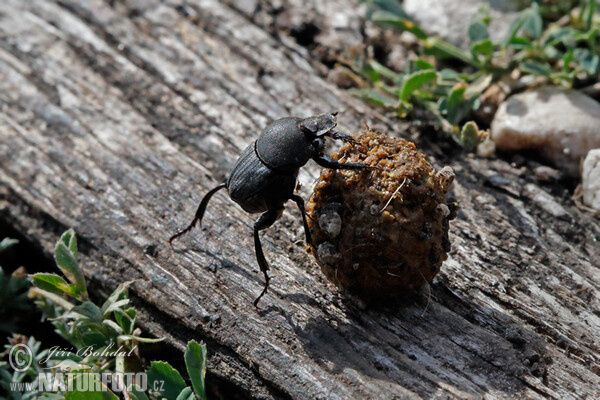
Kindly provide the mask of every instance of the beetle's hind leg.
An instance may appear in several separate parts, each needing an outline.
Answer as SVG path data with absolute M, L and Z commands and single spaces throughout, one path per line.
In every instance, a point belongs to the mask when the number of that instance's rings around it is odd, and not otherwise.
M 294 194 L 289 198 L 292 200 L 296 203 L 302 215 L 305 234 L 306 240 L 306 245 L 312 245 L 312 239 L 309 227 L 307 221 L 307 215 L 306 213 L 304 200 L 299 196 Z
M 178 232 L 174 235 L 169 238 L 169 243 L 172 248 L 172 241 L 177 238 L 187 233 L 194 228 L 197 223 L 201 221 L 210 199 L 216 192 L 226 187 L 228 183 L 224 182 L 211 190 L 207 193 L 201 201 L 197 210 L 194 218 L 192 222 L 184 229 Z
M 265 280 L 265 285 L 263 290 L 259 296 L 255 300 L 253 304 L 256 308 L 260 300 L 267 291 L 268 290 L 270 278 L 268 274 L 269 266 L 265 258 L 259 236 L 259 231 L 263 230 L 273 225 L 274 222 L 282 215 L 283 207 L 269 210 L 260 216 L 254 225 L 254 240 L 256 256 L 260 269 L 263 273 Z

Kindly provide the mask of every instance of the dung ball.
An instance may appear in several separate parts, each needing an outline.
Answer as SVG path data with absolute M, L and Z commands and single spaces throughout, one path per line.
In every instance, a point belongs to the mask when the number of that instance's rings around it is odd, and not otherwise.
M 323 272 L 330 280 L 343 289 L 359 294 L 396 296 L 404 294 L 431 281 L 438 272 L 450 249 L 448 234 L 450 220 L 455 217 L 455 204 L 447 204 L 446 197 L 455 176 L 450 167 L 444 167 L 437 173 L 411 142 L 398 138 L 391 138 L 370 129 L 355 136 L 356 143 L 347 143 L 332 157 L 342 163 L 352 163 L 359 162 L 376 168 L 361 170 L 342 170 L 324 169 L 307 205 L 307 209 L 313 242 L 307 249 L 315 257 Z

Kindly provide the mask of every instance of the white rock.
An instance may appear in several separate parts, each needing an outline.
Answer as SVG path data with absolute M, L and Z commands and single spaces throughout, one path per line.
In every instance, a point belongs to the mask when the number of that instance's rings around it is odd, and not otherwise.
M 336 238 L 340 234 L 342 225 L 342 221 L 341 217 L 337 211 L 333 209 L 326 210 L 318 215 L 318 222 L 320 227 L 328 236 L 332 238 Z
M 564 207 L 554 200 L 552 196 L 537 186 L 533 184 L 526 184 L 524 190 L 525 194 L 529 197 L 541 208 L 547 212 L 555 217 L 560 217 L 567 216 L 568 214 Z
M 583 202 L 587 205 L 595 209 L 600 211 L 600 149 L 594 149 L 588 153 L 583 164 L 582 176 L 583 198 Z
M 325 242 L 318 245 L 317 252 L 317 258 L 322 262 L 326 264 L 330 264 L 335 265 L 341 260 L 342 256 L 341 254 L 334 245 L 328 242 Z
M 567 174 L 574 177 L 579 175 L 580 160 L 592 149 L 600 147 L 600 104 L 589 97 L 576 91 L 550 87 L 545 87 L 512 96 L 500 105 L 491 126 L 491 135 L 498 149 L 504 151 L 535 150 Z
M 502 0 L 404 0 L 403 5 L 405 12 L 417 22 L 421 28 L 430 34 L 437 35 L 453 44 L 462 48 L 468 48 L 469 44 L 468 28 L 472 20 L 483 5 L 488 3 L 490 7 L 490 14 L 492 21 L 488 29 L 491 38 L 496 41 L 504 39 L 510 24 L 517 14 L 516 1 Z
M 488 158 L 493 156 L 495 152 L 496 148 L 494 141 L 489 138 L 486 138 L 485 140 L 478 144 L 476 151 L 479 157 Z

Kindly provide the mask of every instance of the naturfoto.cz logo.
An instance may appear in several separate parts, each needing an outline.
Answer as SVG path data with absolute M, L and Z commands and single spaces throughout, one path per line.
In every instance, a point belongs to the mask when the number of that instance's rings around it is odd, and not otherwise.
M 37 372 L 31 382 L 14 381 L 9 385 L 12 392 L 38 392 L 42 393 L 53 392 L 99 392 L 111 390 L 118 393 L 125 388 L 130 388 L 135 385 L 142 391 L 163 392 L 164 381 L 152 381 L 152 387 L 149 387 L 146 372 L 132 373 L 92 372 L 90 367 L 82 362 L 77 362 L 72 359 L 66 358 L 76 355 L 79 360 L 89 356 L 98 357 L 107 357 L 128 356 L 134 351 L 135 347 L 127 352 L 123 351 L 122 346 L 114 350 L 112 343 L 98 351 L 91 347 L 81 348 L 75 353 L 66 349 L 62 349 L 56 346 L 48 350 L 48 355 L 41 360 L 38 365 L 32 366 L 34 359 L 32 350 L 26 344 L 20 343 L 11 347 L 8 357 L 8 363 L 16 373 L 29 374 L 33 371 Z

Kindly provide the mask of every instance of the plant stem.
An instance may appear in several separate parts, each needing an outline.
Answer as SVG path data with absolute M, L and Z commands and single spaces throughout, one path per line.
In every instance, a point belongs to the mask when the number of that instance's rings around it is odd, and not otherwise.
M 37 288 L 31 288 L 30 291 L 45 298 L 64 309 L 67 311 L 71 311 L 74 305 L 66 300 L 59 296 L 44 290 Z

